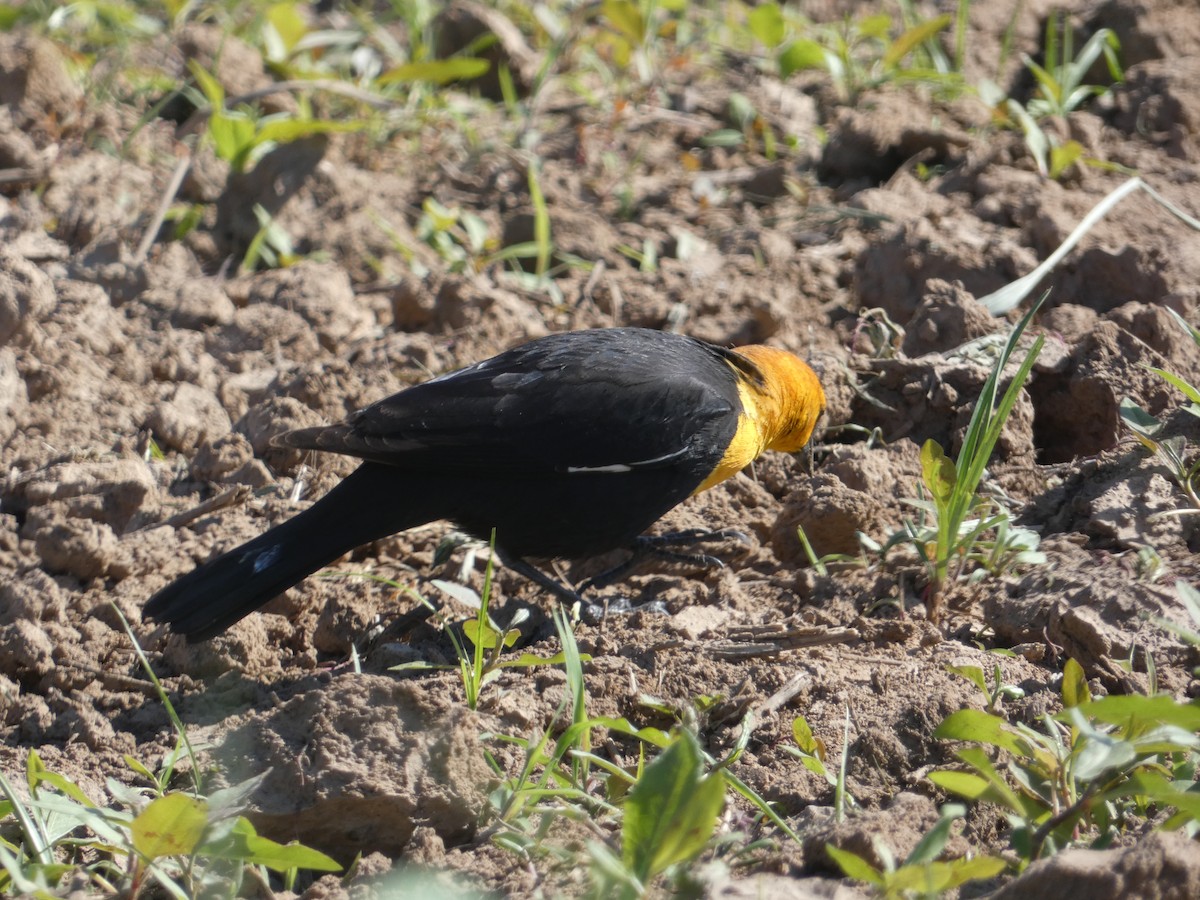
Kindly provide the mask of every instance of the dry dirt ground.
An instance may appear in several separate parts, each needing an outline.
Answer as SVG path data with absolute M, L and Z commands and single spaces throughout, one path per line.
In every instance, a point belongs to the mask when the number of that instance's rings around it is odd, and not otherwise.
M 736 526 L 751 539 L 720 548 L 724 570 L 644 569 L 602 595 L 634 607 L 577 627 L 587 666 L 588 712 L 668 728 L 672 719 L 640 702 L 648 694 L 677 709 L 718 697 L 699 724 L 710 752 L 728 751 L 746 710 L 760 723 L 736 770 L 806 836 L 803 847 L 781 840 L 710 896 L 854 896 L 822 849 L 828 839 L 871 855 L 870 835 L 883 833 L 901 858 L 935 820 L 943 797 L 923 775 L 954 758 L 931 733 L 949 713 L 984 701 L 948 664 L 977 664 L 1025 690 L 1006 713 L 1028 723 L 1058 709 L 1062 663 L 1079 660 L 1095 693 L 1146 691 L 1149 653 L 1162 691 L 1195 697 L 1194 654 L 1148 616 L 1187 621 L 1172 586 L 1177 577 L 1199 584 L 1197 519 L 1153 515 L 1185 505 L 1184 495 L 1119 425 L 1117 405 L 1127 395 L 1185 435 L 1200 430 L 1150 364 L 1200 382 L 1200 353 L 1165 310 L 1200 321 L 1200 240 L 1139 193 L 1124 202 L 1044 284 L 1053 291 L 1035 326 L 1048 343 L 993 459 L 990 483 L 1041 539 L 1048 563 L 954 589 L 941 627 L 925 621 L 919 566 L 903 557 L 814 573 L 795 535 L 802 524 L 819 554 L 858 553 L 857 530 L 881 542 L 897 529 L 919 484 L 918 446 L 931 436 L 955 453 L 986 370 L 961 344 L 1007 328 L 974 299 L 1031 270 L 1125 174 L 1085 165 L 1058 182 L 1037 175 L 1019 132 L 996 130 L 979 99 L 937 100 L 924 88 L 884 86 L 846 106 L 819 77 L 781 82 L 734 55 L 721 70 L 666 67 L 657 91 L 593 105 L 549 82 L 527 123 L 460 96 L 454 124 L 406 129 L 381 146 L 360 133 L 285 144 L 242 176 L 202 151 L 178 193 L 206 214 L 187 237 L 138 248 L 179 159 L 177 124 L 118 104 L 89 103 L 54 45 L 27 33 L 0 34 L 0 170 L 19 173 L 0 186 L 0 753 L 5 774 L 21 773 L 29 748 L 100 798 L 106 777 L 134 781 L 123 755 L 154 761 L 175 742 L 165 709 L 149 692 L 117 614 L 129 619 L 184 720 L 233 780 L 271 767 L 251 806 L 261 832 L 366 860 L 358 882 L 395 864 L 458 872 L 465 884 L 511 896 L 579 892 L 583 876 L 544 859 L 532 864 L 477 838 L 493 778 L 484 749 L 512 771 L 520 755 L 483 734 L 527 735 L 549 725 L 566 689 L 558 668 L 506 672 L 469 712 L 456 673 L 397 675 L 397 662 L 453 660 L 447 636 L 414 616 L 411 596 L 365 578 L 310 578 L 214 642 L 191 646 L 140 620 L 143 601 L 175 576 L 292 514 L 350 469 L 346 460 L 281 453 L 267 444 L 279 430 L 336 420 L 382 395 L 551 331 L 615 325 L 673 328 L 722 344 L 766 342 L 803 354 L 820 373 L 830 400 L 810 475 L 795 459 L 774 457 L 672 512 L 661 528 Z M 1047 126 L 1081 142 L 1090 158 L 1134 170 L 1185 210 L 1200 214 L 1200 13 L 1192 0 L 1114 0 L 1073 4 L 1081 24 L 1116 29 L 1128 78 L 1107 101 Z M 1196 848 L 1176 836 L 1132 836 L 1126 848 L 1060 860 L 1011 896 L 1114 896 L 1196 896 Z M 513 277 L 502 263 L 459 273 L 415 233 L 425 198 L 477 214 L 504 246 L 532 239 L 534 216 L 526 168 L 536 154 L 559 262 L 553 294 Z M 392 578 L 433 598 L 457 621 L 471 615 L 427 583 L 459 573 L 463 553 L 435 566 L 434 552 L 450 527 L 439 523 L 366 546 L 334 568 Z M 849 792 L 867 812 L 849 825 L 829 825 L 830 786 L 785 752 L 797 713 L 838 754 L 849 711 Z M 756 148 L 708 148 L 701 139 L 725 126 L 732 93 L 744 94 L 772 129 L 801 139 L 775 161 Z M 500 570 L 494 600 L 500 620 L 530 607 L 529 650 L 555 652 L 549 598 L 516 575 Z M 268 208 L 305 259 L 287 268 L 232 275 L 258 225 L 253 205 Z M 971 5 L 968 81 L 992 71 L 1013 3 Z M 158 66 L 210 58 L 221 36 L 193 25 L 158 48 Z M 971 813 L 952 851 L 1004 849 L 1004 820 L 988 810 Z M 231 44 L 218 71 L 234 94 L 266 79 L 254 51 Z M 1037 54 L 1047 2 L 1034 0 L 1016 16 L 1015 49 Z M 905 331 L 889 354 L 877 353 L 861 311 L 882 310 Z M 731 804 L 723 826 L 780 838 Z M 637 747 L 612 741 L 598 751 L 633 766 Z M 639 266 L 626 249 L 654 251 L 656 266 Z M 399 618 L 407 633 L 372 637 Z M 308 896 L 338 895 L 326 878 Z

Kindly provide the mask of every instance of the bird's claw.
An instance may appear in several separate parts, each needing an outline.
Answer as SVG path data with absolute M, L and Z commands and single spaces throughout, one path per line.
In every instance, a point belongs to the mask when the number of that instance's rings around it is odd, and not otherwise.
M 668 616 L 669 611 L 665 603 L 661 600 L 651 600 L 644 603 L 636 604 L 629 598 L 622 595 L 607 598 L 602 602 L 585 602 L 580 608 L 582 619 L 590 625 L 596 625 L 608 615 L 625 615 L 637 612 L 642 612 Z

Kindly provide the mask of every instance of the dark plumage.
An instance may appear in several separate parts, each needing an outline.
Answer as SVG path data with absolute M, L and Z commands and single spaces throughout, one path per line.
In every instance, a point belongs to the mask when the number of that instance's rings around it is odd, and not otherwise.
M 806 444 L 825 401 L 816 375 L 794 355 L 762 346 L 730 351 L 691 338 L 632 328 L 569 332 L 538 339 L 477 364 L 405 390 L 354 413 L 344 424 L 286 432 L 274 441 L 280 446 L 336 452 L 363 458 L 362 465 L 311 507 L 261 536 L 199 567 L 151 597 L 144 612 L 194 641 L 211 637 L 318 569 L 357 546 L 435 519 L 451 519 L 468 532 L 486 539 L 495 527 L 499 546 L 507 557 L 585 557 L 632 544 L 648 526 L 685 498 L 737 472 L 767 448 L 796 452 Z

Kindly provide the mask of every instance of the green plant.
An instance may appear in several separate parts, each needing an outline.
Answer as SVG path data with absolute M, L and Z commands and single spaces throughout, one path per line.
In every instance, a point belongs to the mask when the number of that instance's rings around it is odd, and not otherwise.
M 1080 665 L 1069 659 L 1062 676 L 1063 713 L 1043 717 L 1041 731 L 1024 724 L 1012 724 L 995 714 L 969 708 L 953 713 L 935 730 L 935 737 L 968 743 L 955 754 L 967 769 L 934 771 L 929 777 L 937 786 L 972 801 L 998 805 L 1010 822 L 1010 840 L 1023 865 L 1087 837 L 1091 846 L 1105 846 L 1135 818 L 1144 818 L 1152 805 L 1176 809 L 1163 828 L 1200 828 L 1200 794 L 1191 791 L 1200 747 L 1200 703 L 1180 703 L 1169 696 L 1111 696 L 1093 701 Z M 998 752 L 1005 761 L 998 764 L 991 755 Z
M 859 807 L 857 801 L 846 791 L 846 774 L 849 757 L 850 735 L 850 711 L 848 707 L 845 712 L 842 749 L 837 770 L 832 772 L 827 765 L 827 748 L 823 741 L 814 735 L 806 719 L 799 715 L 792 722 L 792 732 L 796 747 L 785 746 L 784 750 L 799 759 L 808 770 L 821 777 L 834 789 L 834 799 L 835 821 L 842 822 L 848 810 Z
M 230 110 L 225 105 L 225 91 L 220 82 L 195 61 L 189 61 L 189 69 L 199 87 L 208 108 L 206 138 L 210 141 L 217 156 L 229 162 L 234 172 L 244 172 L 269 151 L 282 143 L 287 143 L 318 134 L 358 131 L 366 124 L 361 120 L 337 121 L 316 119 L 309 114 L 280 113 L 260 117 L 249 105 Z
M 978 88 L 981 99 L 993 109 L 1000 123 L 1019 127 L 1040 174 L 1056 181 L 1081 162 L 1108 168 L 1112 166 L 1086 157 L 1084 147 L 1076 140 L 1063 141 L 1042 127 L 1041 121 L 1050 117 L 1066 117 L 1088 100 L 1109 93 L 1111 86 L 1083 84 L 1083 80 L 1096 62 L 1103 56 L 1114 84 L 1124 79 L 1118 60 L 1119 41 L 1110 29 L 1098 29 L 1075 55 L 1074 50 L 1074 32 L 1063 15 L 1047 19 L 1044 47 L 1044 66 L 1025 54 L 1021 59 L 1036 81 L 1036 94 L 1023 105 L 1016 99 L 1008 97 L 993 81 L 983 81 Z
M 1026 110 L 1036 118 L 1068 115 L 1089 99 L 1104 95 L 1111 90 L 1111 86 L 1089 85 L 1082 82 L 1093 65 L 1103 56 L 1113 83 L 1123 81 L 1123 74 L 1117 56 L 1120 45 L 1115 33 L 1105 27 L 1097 30 L 1080 49 L 1078 55 L 1074 55 L 1074 32 L 1063 13 L 1047 19 L 1044 43 L 1044 67 L 1023 53 L 1022 60 L 1037 81 L 1037 94 L 1026 103 Z
M 600 7 L 600 20 L 604 26 L 594 38 L 597 45 L 607 50 L 616 69 L 622 72 L 632 69 L 642 83 L 650 82 L 654 72 L 652 46 L 656 34 L 653 24 L 654 3 L 636 3 L 629 0 L 602 0 Z
M 392 671 L 425 671 L 443 669 L 457 669 L 461 678 L 468 707 L 473 710 L 477 708 L 482 689 L 505 669 L 567 664 L 569 673 L 578 669 L 581 683 L 582 662 L 589 661 L 591 656 L 579 654 L 572 636 L 563 641 L 564 650 L 548 658 L 526 653 L 514 658 L 502 658 L 503 651 L 512 647 L 520 637 L 519 627 L 529 615 L 525 610 L 518 611 L 506 626 L 501 627 L 492 618 L 489 610 L 494 564 L 494 537 L 488 559 L 481 593 L 477 594 L 466 585 L 439 580 L 432 581 L 436 587 L 462 604 L 476 610 L 475 618 L 467 621 L 461 626 L 462 636 L 443 619 L 441 623 L 454 648 L 457 659 L 456 665 L 436 665 L 419 661 L 392 666 Z M 422 603 L 433 608 L 431 604 L 410 588 L 385 580 L 384 582 L 414 595 Z M 555 610 L 556 624 L 561 611 Z
M 1170 511 L 1174 515 L 1200 513 L 1200 496 L 1197 491 L 1197 477 L 1200 473 L 1200 456 L 1190 464 L 1186 461 L 1188 447 L 1186 438 L 1181 435 L 1161 437 L 1164 426 L 1162 422 L 1144 410 L 1130 398 L 1126 397 L 1120 402 L 1118 410 L 1121 420 L 1142 446 L 1151 452 L 1156 460 L 1165 467 L 1185 495 L 1190 505 L 1187 509 Z
M 969 561 L 988 562 L 994 567 L 1028 552 L 1029 541 L 1009 526 L 1007 510 L 990 515 L 980 514 L 994 507 L 994 501 L 979 496 L 978 489 L 994 446 L 1043 345 L 1045 336 L 1038 336 L 1028 350 L 1003 395 L 997 400 L 999 381 L 1024 332 L 1042 303 L 1038 300 L 1012 330 L 980 392 L 956 462 L 951 462 L 938 442 L 928 439 L 921 449 L 922 479 L 930 499 L 913 501 L 924 515 L 915 523 L 905 522 L 905 528 L 884 545 L 883 553 L 900 542 L 910 542 L 926 567 L 928 578 L 928 615 L 935 622 L 939 616 L 953 565 L 958 576 Z M 987 530 L 997 528 L 997 537 L 990 548 L 979 543 Z M 932 517 L 932 524 L 925 525 L 926 517 Z
M 489 237 L 486 223 L 476 214 L 462 210 L 457 207 L 445 207 L 433 197 L 427 197 L 422 205 L 422 212 L 415 229 L 419 238 L 435 250 L 449 265 L 449 272 L 477 271 L 482 265 L 484 254 L 495 246 L 495 239 Z
M 488 760 L 503 781 L 489 799 L 492 822 L 486 832 L 499 846 L 523 855 L 550 854 L 573 866 L 577 858 L 548 839 L 555 820 L 567 818 L 592 831 L 588 852 L 593 881 L 592 897 L 640 897 L 657 876 L 685 877 L 688 862 L 707 847 L 723 842 L 715 834 L 716 815 L 725 803 L 727 788 L 744 797 L 762 816 L 795 841 L 800 839 L 766 801 L 730 771 L 750 740 L 754 725 L 752 715 L 744 717 L 736 744 L 723 759 L 716 760 L 702 750 L 698 737 L 697 713 L 693 708 L 663 710 L 682 721 L 670 734 L 653 727 L 638 728 L 624 718 L 586 717 L 581 665 L 571 662 L 573 641 L 564 614 L 556 613 L 556 627 L 563 636 L 570 692 L 555 716 L 556 721 L 572 701 L 572 721 L 555 740 L 548 729 L 527 738 L 491 736 L 524 752 L 524 761 L 516 775 L 507 778 L 491 753 Z M 609 745 L 620 738 L 637 742 L 639 760 L 632 771 L 591 751 L 591 732 L 605 732 Z M 647 704 L 658 710 L 664 707 L 650 699 Z M 648 750 L 656 754 L 647 762 Z
M 957 666 L 953 665 L 947 666 L 947 670 L 966 679 L 980 689 L 986 700 L 985 711 L 990 714 L 995 713 L 1005 699 L 1018 699 L 1025 696 L 1024 691 L 1018 686 L 1005 683 L 1000 663 L 996 662 L 993 669 L 992 679 L 989 683 L 981 667 L 972 665 Z
M 901 898 L 913 896 L 935 897 L 969 882 L 992 878 L 1007 867 L 1006 861 L 997 857 L 985 856 L 938 861 L 949 839 L 953 823 L 965 815 L 966 808 L 959 804 L 946 804 L 941 808 L 939 821 L 923 837 L 901 864 L 897 865 L 891 850 L 881 838 L 875 837 L 875 848 L 883 863 L 882 867 L 876 867 L 858 854 L 826 844 L 826 851 L 848 877 L 872 885 L 880 898 Z
M 489 809 L 492 821 L 487 831 L 501 847 L 525 855 L 547 848 L 545 838 L 553 821 L 561 816 L 590 823 L 598 829 L 599 820 L 619 814 L 615 802 L 625 795 L 637 778 L 608 760 L 591 753 L 591 732 L 599 727 L 653 746 L 666 746 L 670 739 L 658 729 L 637 729 L 624 719 L 586 717 L 586 686 L 582 665 L 590 658 L 579 652 L 570 620 L 561 606 L 552 614 L 563 650 L 554 659 L 560 659 L 566 672 L 569 691 L 553 718 L 557 723 L 570 706 L 570 722 L 555 741 L 549 728 L 526 738 L 495 735 L 494 740 L 521 748 L 525 759 L 518 773 L 508 778 L 492 753 L 487 754 L 488 761 L 502 781 L 489 797 Z M 603 786 L 604 796 L 596 795 L 595 786 Z
M 249 243 L 241 263 L 241 270 L 249 272 L 258 268 L 260 264 L 268 268 L 277 268 L 290 266 L 298 261 L 290 235 L 270 214 L 262 205 L 256 203 L 252 208 L 259 226 L 254 236 Z
M 858 337 L 865 337 L 870 345 L 869 355 L 876 359 L 893 359 L 900 351 L 905 335 L 904 327 L 893 321 L 886 311 L 881 308 L 870 308 L 859 312 L 854 331 L 854 346 L 858 346 Z
M 797 525 L 797 535 L 809 564 L 819 576 L 826 577 L 829 573 L 828 565 L 832 563 L 859 563 L 861 558 L 847 554 L 833 553 L 818 557 L 802 525 Z
M 966 560 L 979 566 L 969 576 L 970 580 L 975 581 L 987 576 L 1000 577 L 1022 567 L 1044 565 L 1047 560 L 1046 555 L 1039 550 L 1040 538 L 1036 532 L 1013 525 L 1010 512 L 999 502 L 993 500 L 993 506 L 997 513 L 989 520 L 994 523 L 993 527 L 980 533 L 966 554 Z
M 1148 544 L 1144 544 L 1136 547 L 1135 564 L 1135 572 L 1138 579 L 1151 584 L 1155 583 L 1167 573 L 1167 564 L 1156 548 Z
M 696 738 L 688 729 L 681 729 L 657 757 L 645 767 L 624 798 L 621 831 L 621 854 L 618 858 L 605 844 L 595 841 L 588 844 L 594 878 L 592 897 L 631 900 L 644 896 L 652 880 L 672 866 L 691 860 L 707 846 L 712 837 L 725 802 L 725 778 L 721 768 L 709 770 Z
M 936 36 L 952 22 L 952 16 L 944 15 L 905 27 L 896 38 L 891 37 L 895 24 L 887 13 L 869 14 L 834 25 L 818 25 L 785 12 L 778 3 L 757 4 L 747 15 L 747 26 L 752 36 L 770 52 L 780 77 L 786 78 L 798 70 L 815 69 L 825 70 L 844 101 L 852 105 L 863 92 L 891 81 L 925 81 L 947 86 L 962 83 L 957 73 L 938 69 L 928 51 L 913 65 L 905 61 L 920 54 L 923 47 L 934 45 Z
M 174 899 L 206 894 L 236 896 L 249 867 L 261 867 L 283 873 L 290 890 L 298 870 L 338 871 L 342 866 L 321 852 L 295 843 L 283 845 L 258 835 L 250 822 L 238 812 L 265 775 L 206 795 L 201 793 L 199 760 L 183 725 L 119 609 L 113 606 L 141 663 L 176 729 L 177 743 L 156 771 L 130 755 L 124 758 L 130 770 L 148 784 L 135 789 L 110 778 L 107 786 L 115 805 L 103 807 L 67 777 L 47 769 L 34 749 L 26 756 L 25 795 L 0 774 L 0 823 L 11 817 L 15 824 L 15 839 L 0 835 L 0 892 L 18 892 L 38 898 L 51 898 L 74 872 L 82 872 L 92 886 L 109 894 L 134 897 L 151 881 Z M 184 755 L 191 759 L 192 792 L 169 791 L 176 765 Z
M 1196 480 L 1200 474 L 1200 457 L 1188 464 L 1187 459 L 1189 449 L 1185 438 L 1180 435 L 1161 437 L 1164 426 L 1161 421 L 1149 413 L 1129 397 L 1124 397 L 1118 406 L 1121 420 L 1139 442 L 1165 467 L 1187 497 L 1190 508 L 1170 511 L 1173 516 L 1200 513 L 1200 493 Z M 1200 390 L 1179 375 L 1159 367 L 1143 366 L 1182 392 L 1188 402 L 1182 409 L 1200 418 Z M 1168 311 L 1200 348 L 1200 332 L 1189 324 L 1175 311 L 1167 307 Z
M 533 158 L 527 167 L 527 181 L 533 213 L 533 239 L 509 245 L 492 254 L 488 259 L 488 263 L 507 261 L 513 263 L 513 270 L 508 275 L 527 291 L 548 294 L 555 303 L 562 303 L 562 293 L 553 280 L 554 270 L 550 267 L 555 254 L 549 208 L 541 185 L 540 162 Z M 534 262 L 533 272 L 527 271 L 516 262 L 531 257 Z M 565 265 L 586 265 L 583 260 L 571 257 L 566 260 Z
M 109 893 L 134 896 L 151 880 L 171 896 L 184 899 L 208 890 L 235 895 L 248 866 L 262 866 L 285 874 L 303 868 L 319 871 L 338 871 L 341 865 L 324 854 L 298 844 L 282 845 L 258 835 L 249 821 L 235 812 L 262 777 L 203 797 L 179 792 L 161 793 L 158 781 L 152 778 L 153 789 L 148 793 L 109 782 L 117 807 L 102 807 L 64 776 L 47 770 L 34 750 L 27 756 L 26 783 L 29 799 L 25 799 L 0 775 L 0 819 L 13 816 L 21 836 L 17 842 L 0 838 L 0 891 L 16 891 L 39 897 L 52 897 L 54 889 L 76 870 L 82 871 L 95 887 Z M 147 767 L 131 762 L 134 771 L 143 774 Z

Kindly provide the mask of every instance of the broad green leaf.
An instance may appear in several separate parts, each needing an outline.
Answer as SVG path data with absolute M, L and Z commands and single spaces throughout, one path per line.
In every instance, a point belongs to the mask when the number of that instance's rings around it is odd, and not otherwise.
M 799 758 L 802 765 L 812 773 L 828 780 L 830 778 L 830 774 L 821 759 L 813 755 L 806 755 Z
M 292 2 L 273 3 L 267 10 L 267 20 L 280 39 L 285 54 L 291 51 L 296 45 L 308 32 L 308 26 L 303 15 L 298 10 L 299 4 Z
M 977 800 L 988 792 L 990 785 L 986 779 L 972 773 L 952 770 L 934 770 L 926 776 L 936 785 L 947 791 L 969 800 Z
M 888 880 L 889 896 L 907 896 L 911 894 L 936 895 L 970 881 L 993 877 L 1007 866 L 1003 859 L 992 857 L 981 857 L 969 860 L 959 859 L 941 862 L 929 862 L 922 864 L 905 865 Z
M 798 747 L 806 753 L 813 754 L 817 753 L 817 744 L 810 727 L 806 720 L 801 714 L 794 718 L 792 725 L 792 730 L 794 739 Z
M 956 752 L 959 759 L 975 770 L 977 774 L 988 782 L 988 789 L 978 798 L 995 802 L 1010 811 L 1023 816 L 1029 814 L 1026 805 L 1013 790 L 991 762 L 986 751 L 981 747 L 969 747 Z M 1023 771 L 1018 767 L 1013 767 L 1014 772 Z
M 1077 706 L 1088 702 L 1092 699 L 1085 675 L 1081 665 L 1071 657 L 1064 666 L 1062 685 L 1061 689 L 1064 706 L 1068 708 Z
M 474 646 L 481 646 L 485 649 L 494 649 L 500 640 L 500 634 L 489 625 L 480 623 L 477 619 L 465 621 L 462 626 L 464 633 Z M 503 637 L 503 643 L 505 647 L 512 647 L 520 637 L 520 632 L 515 629 L 511 629 Z
M 132 821 L 131 830 L 134 847 L 145 858 L 152 860 L 165 856 L 189 856 L 195 851 L 208 824 L 208 804 L 204 801 L 182 793 L 171 793 L 155 799 Z
M 436 84 L 445 84 L 453 81 L 474 79 L 483 75 L 490 69 L 490 63 L 484 59 L 461 57 L 449 59 L 407 63 L 397 66 L 381 74 L 375 81 L 379 85 L 413 82 L 428 82 Z
M 945 28 L 952 20 L 948 13 L 915 25 L 902 33 L 890 46 L 884 56 L 882 62 L 884 69 L 894 69 L 906 55 Z
M 741 93 L 735 92 L 730 95 L 728 102 L 729 120 L 738 127 L 744 129 L 752 125 L 758 118 L 759 114 L 749 99 Z M 681 254 L 678 258 L 687 260 L 687 255 Z M 689 238 L 694 241 L 695 237 L 689 234 Z
M 1162 423 L 1155 417 L 1146 411 L 1132 399 L 1125 396 L 1120 402 L 1118 408 L 1119 418 L 1140 438 L 1153 438 L 1162 430 Z
M 646 36 L 646 23 L 641 11 L 637 5 L 629 0 L 603 0 L 601 8 L 602 15 L 617 31 L 625 36 L 634 44 L 638 45 L 642 44 Z
M 1096 802 L 1124 797 L 1142 797 L 1160 804 L 1169 805 L 1179 810 L 1196 822 L 1200 822 L 1200 792 L 1186 789 L 1177 782 L 1172 782 L 1153 772 L 1141 771 L 1133 774 L 1127 779 L 1118 782 L 1114 789 L 1097 798 Z
M 797 71 L 818 68 L 825 68 L 827 64 L 827 56 L 826 51 L 818 42 L 808 39 L 800 39 L 790 42 L 781 48 L 777 56 L 778 65 L 781 77 L 785 79 Z
M 96 808 L 96 804 L 74 783 L 62 775 L 46 768 L 40 757 L 34 754 L 27 761 L 27 780 L 32 794 L 36 797 L 37 789 L 42 784 L 49 785 L 83 806 L 89 808 Z
M 754 7 L 748 15 L 748 26 L 754 37 L 768 49 L 773 49 L 781 43 L 785 34 L 785 23 L 781 10 L 777 3 L 767 2 Z
M 1052 146 L 1049 153 L 1048 172 L 1051 179 L 1057 180 L 1084 157 L 1085 149 L 1081 143 L 1075 140 L 1070 140 L 1060 145 Z
M 873 15 L 865 16 L 856 23 L 858 32 L 864 36 L 885 41 L 892 26 L 892 16 L 887 13 L 879 13 Z
M 972 665 L 968 665 L 958 666 L 950 665 L 946 667 L 949 672 L 959 675 L 965 678 L 981 690 L 986 695 L 989 691 L 989 687 L 982 669 L 978 666 Z
M 711 837 L 724 802 L 725 782 L 721 770 L 704 774 L 702 757 L 696 738 L 685 730 L 656 759 L 646 766 L 636 785 L 629 791 L 624 808 L 625 819 L 622 831 L 623 857 L 626 864 L 643 884 L 671 865 L 692 858 L 704 848 Z
M 241 112 L 231 112 L 215 109 L 210 116 L 208 124 L 208 132 L 213 141 L 214 151 L 218 157 L 232 164 L 240 170 L 243 166 L 249 152 L 255 143 L 256 123 L 247 115 Z
M 1072 770 L 1075 777 L 1083 781 L 1091 781 L 1108 772 L 1116 772 L 1133 762 L 1137 757 L 1137 753 L 1133 745 L 1128 741 L 1107 739 L 1102 735 L 1094 734 L 1083 738 L 1075 749 Z
M 152 783 L 156 782 L 157 778 L 149 768 L 139 760 L 130 755 L 126 754 L 122 757 L 129 768 L 143 778 Z
M 260 121 L 256 138 L 257 142 L 271 141 L 277 143 L 288 143 L 306 137 L 318 134 L 355 132 L 365 127 L 365 120 L 339 121 L 316 119 L 301 119 L 284 117 L 276 119 L 264 119 Z
M 272 772 L 269 768 L 260 773 L 224 788 L 213 791 L 207 797 L 210 817 L 213 821 L 235 817 L 249 804 L 252 796 Z
M 188 66 L 189 70 L 212 108 L 217 110 L 223 107 L 225 95 L 224 88 L 217 79 L 194 60 L 188 60 Z
M 726 129 L 720 129 L 702 137 L 701 142 L 705 147 L 730 147 L 737 146 L 745 141 L 745 135 L 742 131 L 735 129 L 728 128 Z
M 204 846 L 201 852 L 206 856 L 233 860 L 252 865 L 262 865 L 275 871 L 286 871 L 292 869 L 306 869 L 325 872 L 341 871 L 342 867 L 338 862 L 320 851 L 296 843 L 284 845 L 258 835 L 252 824 L 245 817 L 240 817 L 229 832 L 219 840 Z
M 852 852 L 840 849 L 827 843 L 825 848 L 830 857 L 837 863 L 847 877 L 881 887 L 886 885 L 882 874 L 861 857 Z
M 660 729 L 649 727 L 637 728 L 625 718 L 599 716 L 575 723 L 565 730 L 558 743 L 573 747 L 579 730 L 597 728 L 601 728 L 634 738 L 655 747 L 665 748 L 671 744 L 672 738 Z
M 932 439 L 928 439 L 922 447 L 920 454 L 923 481 L 939 506 L 946 504 L 952 495 L 957 482 L 957 472 L 954 464 L 945 454 L 941 446 Z
M 1161 694 L 1151 697 L 1136 695 L 1113 695 L 1081 704 L 1077 709 L 1087 718 L 1118 725 L 1137 723 L 1148 725 L 1161 724 L 1173 725 L 1191 732 L 1200 731 L 1200 702 L 1181 703 L 1169 695 Z
M 969 881 L 981 880 L 991 878 L 999 874 L 1007 868 L 1008 864 L 1003 858 L 988 856 L 980 856 L 968 859 L 964 858 L 953 860 L 946 864 L 950 867 L 952 876 L 945 886 L 946 890 L 957 887 Z
M 433 579 L 429 582 L 439 590 L 470 609 L 479 610 L 482 604 L 479 594 L 468 586 L 454 582 L 438 579 Z

